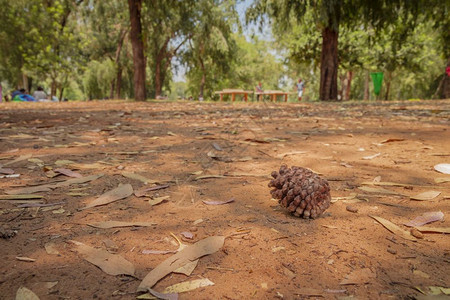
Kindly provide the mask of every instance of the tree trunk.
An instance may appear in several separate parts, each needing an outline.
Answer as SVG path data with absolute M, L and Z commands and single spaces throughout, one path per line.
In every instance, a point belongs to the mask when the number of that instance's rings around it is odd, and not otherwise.
M 136 101 L 145 101 L 146 97 L 145 90 L 145 76 L 146 78 L 145 69 L 146 65 L 144 53 L 144 46 L 142 34 L 141 15 L 142 0 L 128 0 L 130 17 L 131 26 L 130 35 L 132 45 L 133 53 L 134 75 L 134 94 Z
M 114 95 L 116 80 L 117 79 L 113 79 L 111 82 L 110 87 L 109 99 L 113 99 Z
M 364 90 L 364 99 L 362 100 L 370 100 L 369 97 L 370 97 L 369 90 L 369 86 L 370 78 L 369 71 L 366 71 L 365 77 Z
M 204 98 L 204 89 L 206 81 L 206 74 L 205 76 L 206 71 L 205 68 L 204 63 L 201 57 L 200 56 L 199 60 L 202 72 L 202 75 L 200 85 L 199 96 L 199 100 L 203 100 Z
M 53 100 L 53 96 L 56 95 L 57 84 L 55 79 L 52 79 L 51 87 L 50 100 Z
M 351 85 L 353 76 L 353 71 L 348 71 L 347 74 L 347 81 L 346 88 L 344 96 L 344 100 L 346 101 L 350 100 L 351 89 Z
M 390 71 L 387 72 L 386 81 L 386 87 L 385 96 L 384 100 L 389 100 L 390 88 L 392 76 L 392 72 Z
M 29 84 L 28 81 L 28 77 L 27 75 L 23 73 L 22 76 L 22 81 L 23 89 L 24 89 L 28 92 L 29 92 L 28 89 Z
M 61 87 L 60 92 L 59 102 L 62 102 L 63 101 L 63 97 L 64 87 Z
M 116 81 L 116 88 L 115 99 L 121 99 L 121 93 L 122 75 L 122 66 L 118 66 L 117 76 Z
M 320 100 L 325 101 L 337 101 L 337 83 L 338 61 L 338 32 L 330 27 L 325 27 L 322 32 L 322 40 L 321 63 L 320 86 Z

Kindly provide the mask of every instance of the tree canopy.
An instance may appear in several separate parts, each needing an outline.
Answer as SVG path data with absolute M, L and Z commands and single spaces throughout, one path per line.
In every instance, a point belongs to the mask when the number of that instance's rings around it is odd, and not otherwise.
M 254 89 L 259 82 L 267 89 L 282 89 L 293 92 L 295 81 L 301 77 L 306 83 L 305 100 L 342 100 L 375 98 L 369 74 L 373 72 L 384 72 L 384 82 L 378 99 L 438 98 L 449 97 L 450 82 L 444 70 L 450 63 L 450 52 L 448 44 L 450 19 L 448 15 L 450 0 L 413 1 L 399 0 L 352 1 L 348 0 L 264 0 L 244 1 L 207 0 L 193 1 L 151 0 L 107 1 L 75 0 L 0 0 L 2 21 L 0 25 L 0 83 L 8 92 L 22 87 L 31 92 L 41 85 L 50 95 L 73 99 L 134 98 L 140 100 L 169 97 L 174 98 L 215 99 L 214 91 L 226 88 Z M 260 34 L 251 32 L 252 21 L 262 25 Z M 240 24 L 245 12 L 249 23 Z

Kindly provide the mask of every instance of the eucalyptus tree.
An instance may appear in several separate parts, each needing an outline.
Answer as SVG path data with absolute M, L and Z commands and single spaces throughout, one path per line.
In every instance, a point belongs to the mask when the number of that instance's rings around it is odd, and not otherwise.
M 188 69 L 187 74 L 191 93 L 197 95 L 202 99 L 205 95 L 205 89 L 207 89 L 208 96 L 212 96 L 213 88 L 222 77 L 230 71 L 230 67 L 236 53 L 236 43 L 233 34 L 233 27 L 239 28 L 239 18 L 235 9 L 235 1 L 217 0 L 201 0 L 196 3 L 197 8 L 194 17 L 194 26 L 193 30 L 189 35 L 189 46 L 183 58 Z
M 144 0 L 144 4 L 142 12 L 142 20 L 145 29 L 143 38 L 145 45 L 145 52 L 148 58 L 148 63 L 152 76 L 151 80 L 152 92 L 157 99 L 162 93 L 163 87 L 169 84 L 172 60 L 183 48 L 194 30 L 194 22 L 197 6 L 196 1 L 192 0 L 176 1 L 178 0 Z
M 291 21 L 293 17 L 298 23 L 302 23 L 305 15 L 308 11 L 312 12 L 316 25 L 321 34 L 320 79 L 320 99 L 325 101 L 336 100 L 338 87 L 337 81 L 338 71 L 338 42 L 340 30 L 344 27 L 352 28 L 355 24 L 360 23 L 368 24 L 377 29 L 383 28 L 387 25 L 397 20 L 400 16 L 409 21 L 408 25 L 412 28 L 416 25 L 416 17 L 424 13 L 429 6 L 440 7 L 444 6 L 443 1 L 403 0 L 374 0 L 370 1 L 360 0 L 277 0 L 256 0 L 247 13 L 248 19 L 254 21 L 259 18 L 263 20 L 262 16 L 266 15 L 281 28 L 288 28 L 292 23 Z
M 144 101 L 146 98 L 146 92 L 145 88 L 146 80 L 146 60 L 144 50 L 144 40 L 141 17 L 143 0 L 128 0 L 130 22 L 131 26 L 130 33 L 130 37 L 132 45 L 133 55 L 134 77 L 134 92 L 135 100 L 140 101 Z

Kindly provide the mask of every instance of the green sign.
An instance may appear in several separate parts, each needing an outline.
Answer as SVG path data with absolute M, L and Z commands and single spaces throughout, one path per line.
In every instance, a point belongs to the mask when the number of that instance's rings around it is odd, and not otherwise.
M 373 83 L 374 87 L 374 92 L 377 97 L 380 93 L 383 79 L 384 75 L 383 72 L 373 72 L 375 73 L 370 73 Z

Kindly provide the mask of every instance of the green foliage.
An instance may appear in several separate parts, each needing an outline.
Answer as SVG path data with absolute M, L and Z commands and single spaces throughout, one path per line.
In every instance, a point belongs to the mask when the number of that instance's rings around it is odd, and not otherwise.
M 115 77 L 116 72 L 115 63 L 108 59 L 106 59 L 101 62 L 94 60 L 89 62 L 87 67 L 83 75 L 83 88 L 84 92 L 88 97 L 90 99 L 103 99 L 109 97 L 110 84 Z

